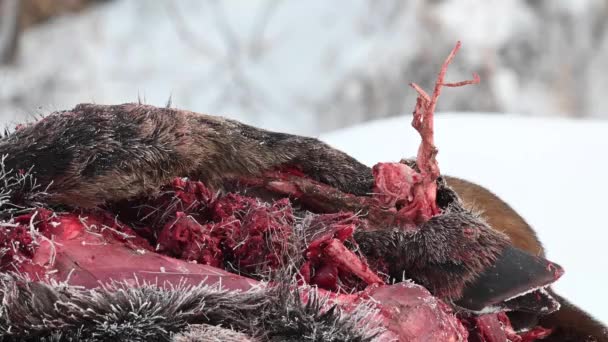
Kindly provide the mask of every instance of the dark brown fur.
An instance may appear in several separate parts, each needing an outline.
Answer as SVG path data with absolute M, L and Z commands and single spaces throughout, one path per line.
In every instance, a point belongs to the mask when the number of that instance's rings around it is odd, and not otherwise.
M 467 209 L 475 211 L 479 213 L 491 227 L 504 233 L 509 236 L 513 245 L 534 255 L 540 256 L 544 256 L 544 249 L 535 232 L 525 220 L 507 204 L 494 194 L 486 189 L 476 184 L 460 179 L 452 177 L 445 177 L 449 186 L 457 192 Z
M 306 173 L 317 176 L 318 180 L 346 192 L 363 195 L 370 191 L 372 184 L 371 170 L 347 155 L 315 139 L 267 131 L 222 118 L 198 114 L 187 111 L 133 104 L 109 106 L 85 104 L 68 111 L 55 113 L 36 123 L 17 130 L 0 141 L 0 154 L 8 154 L 4 164 L 11 169 L 28 169 L 32 167 L 41 184 L 54 182 L 50 201 L 74 206 L 89 207 L 153 192 L 176 176 L 192 176 L 211 184 L 219 185 L 222 177 L 258 174 L 263 171 L 286 165 L 300 166 Z M 446 177 L 447 182 L 459 195 L 466 206 L 481 213 L 482 217 L 495 229 L 510 237 L 514 245 L 534 254 L 543 255 L 544 251 L 533 230 L 517 213 L 495 195 L 478 185 L 454 178 Z M 557 329 L 551 341 L 583 341 L 591 335 L 598 341 L 608 341 L 605 328 L 582 311 L 562 300 L 563 309 L 542 319 L 541 324 Z M 457 244 L 446 242 L 450 251 L 463 251 Z M 418 257 L 439 258 L 417 251 Z M 421 273 L 434 271 L 422 266 Z M 404 260 L 409 268 L 415 260 Z M 422 277 L 418 280 L 424 283 L 429 280 Z
M 347 192 L 363 195 L 371 190 L 372 186 L 369 169 L 344 153 L 331 148 L 316 139 L 266 131 L 224 118 L 198 114 L 187 111 L 133 104 L 107 106 L 103 105 L 82 104 L 69 111 L 54 113 L 9 135 L 0 142 L 0 154 L 7 155 L 5 166 L 13 170 L 34 168 L 33 173 L 43 185 L 53 181 L 53 193 L 49 200 L 53 202 L 82 207 L 91 207 L 109 201 L 115 201 L 153 192 L 176 176 L 191 176 L 217 186 L 221 178 L 233 175 L 252 175 L 284 165 L 296 165 L 302 167 L 304 172 L 318 176 L 318 180 Z
M 529 252 L 540 256 L 544 256 L 544 248 L 530 225 L 516 212 L 507 204 L 488 190 L 476 184 L 458 178 L 446 177 L 447 182 L 459 195 L 465 206 L 473 210 L 480 211 L 480 215 L 495 229 L 509 236 L 514 245 Z M 591 341 L 608 342 L 608 329 L 589 315 L 557 294 L 551 293 L 562 305 L 560 310 L 546 316 L 541 317 L 539 322 L 542 326 L 555 329 L 554 333 L 548 338 L 542 341 L 558 342 Z M 598 294 L 598 300 L 602 299 L 602 294 Z
M 386 230 L 374 231 L 366 231 L 362 230 L 355 232 L 355 240 L 366 257 L 373 262 L 375 258 L 387 262 L 389 266 L 389 274 L 394 280 L 411 279 L 429 289 L 434 295 L 447 299 L 457 299 L 461 297 L 464 287 L 475 279 L 479 274 L 492 265 L 509 241 L 507 237 L 492 229 L 483 221 L 457 204 L 453 204 L 444 209 L 443 214 L 432 218 L 423 224 L 421 229 L 406 232 L 401 229 L 394 229 L 388 235 Z

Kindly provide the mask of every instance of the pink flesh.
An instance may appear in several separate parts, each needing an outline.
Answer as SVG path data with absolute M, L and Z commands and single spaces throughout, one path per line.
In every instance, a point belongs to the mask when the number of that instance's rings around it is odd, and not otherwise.
M 353 252 L 346 248 L 340 240 L 333 239 L 328 242 L 323 251 L 326 257 L 332 260 L 341 270 L 348 271 L 357 276 L 369 285 L 376 284 L 384 284 L 381 278 L 374 272 L 357 256 Z
M 136 280 L 162 283 L 167 282 L 175 284 L 181 279 L 190 284 L 197 284 L 204 281 L 212 283 L 222 282 L 226 287 L 234 289 L 248 289 L 257 282 L 213 267 L 189 263 L 152 252 L 146 241 L 137 241 L 131 238 L 122 241 L 107 229 L 99 233 L 98 229 L 104 225 L 105 219 L 89 216 L 84 226 L 77 215 L 70 214 L 61 216 L 51 221 L 59 224 L 55 227 L 47 227 L 49 236 L 53 237 L 52 241 L 44 239 L 39 242 L 39 247 L 33 257 L 32 263 L 58 272 L 47 273 L 57 280 L 69 280 L 70 284 L 91 288 L 115 280 L 132 282 Z
M 91 213 L 84 224 L 75 213 L 54 216 L 52 212 L 42 209 L 33 214 L 17 217 L 18 228 L 0 228 L 0 247 L 9 247 L 9 251 L 0 261 L 0 271 L 18 270 L 36 279 L 51 278 L 90 288 L 116 279 L 138 285 L 143 281 L 165 284 L 221 284 L 225 289 L 246 290 L 259 285 L 256 280 L 219 269 L 231 258 L 237 259 L 240 269 L 248 271 L 263 263 L 271 269 L 279 268 L 284 257 L 281 248 L 292 234 L 295 221 L 290 201 L 285 198 L 264 204 L 255 198 L 232 193 L 219 198 L 202 183 L 177 178 L 169 188 L 182 205 L 168 213 L 172 219 L 162 227 L 144 227 L 137 232 L 116 220 L 111 213 L 102 211 Z M 529 341 L 546 336 L 549 331 L 539 328 L 520 336 L 514 333 L 504 313 L 484 315 L 473 319 L 473 327 L 465 328 L 463 321 L 470 325 L 471 320 L 461 320 L 452 313 L 450 307 L 421 287 L 407 282 L 386 286 L 378 274 L 379 268 L 371 268 L 364 259 L 345 247 L 344 242 L 351 241 L 354 230 L 397 226 L 410 230 L 441 212 L 435 201 L 439 172 L 433 135 L 433 115 L 442 86 L 459 86 L 480 82 L 477 76 L 471 81 L 444 83 L 444 77 L 448 66 L 460 47 L 459 42 L 442 66 L 431 97 L 415 84 L 411 85 L 419 93 L 412 124 L 422 138 L 416 161 L 419 172 L 402 163 L 379 163 L 373 168 L 375 183 L 373 196 L 354 196 L 313 180 L 296 168 L 268 172 L 261 178 L 240 179 L 246 186 L 262 188 L 283 197 L 289 196 L 313 211 L 326 230 L 309 242 L 305 252 L 307 260 L 300 270 L 303 283 L 319 285 L 321 293 L 348 310 L 362 301 L 373 298 L 379 310 L 379 322 L 389 330 L 381 336 L 380 341 L 451 341 L 466 340 L 468 335 L 474 340 L 492 342 L 503 341 L 507 338 L 513 341 Z M 159 232 L 157 251 L 146 241 Z M 305 302 L 309 296 L 308 287 L 303 286 L 301 293 Z M 41 233 L 30 235 L 30 225 L 34 225 Z M 171 199 L 161 196 L 152 207 Z M 353 294 L 344 294 L 361 288 L 366 288 Z M 230 251 L 229 256 L 223 254 L 227 247 Z M 363 218 L 354 213 L 365 213 Z
M 473 80 L 445 84 L 444 80 L 447 69 L 460 47 L 459 41 L 444 62 L 437 78 L 432 96 L 430 96 L 416 84 L 410 84 L 419 93 L 413 115 L 412 126 L 418 131 L 422 139 L 418 152 L 416 162 L 419 172 L 402 163 L 378 163 L 373 168 L 374 183 L 373 196 L 355 196 L 343 193 L 336 189 L 311 180 L 298 170 L 291 168 L 282 170 L 267 172 L 265 179 L 255 179 L 243 180 L 246 184 L 264 187 L 273 192 L 296 198 L 312 210 L 319 212 L 334 212 L 345 210 L 365 212 L 370 223 L 380 225 L 396 225 L 408 230 L 440 213 L 436 203 L 437 179 L 440 174 L 436 156 L 438 151 L 434 143 L 434 111 L 443 86 L 454 87 L 479 83 L 479 78 L 475 73 Z
M 398 212 L 399 222 L 411 222 L 419 224 L 440 213 L 436 203 L 437 179 L 440 173 L 436 157 L 438 151 L 434 143 L 434 112 L 443 85 L 453 87 L 479 83 L 479 78 L 475 73 L 473 80 L 445 84 L 444 80 L 447 69 L 460 47 L 459 41 L 444 62 L 437 78 L 432 96 L 428 95 L 424 90 L 414 83 L 410 85 L 418 92 L 418 96 L 413 116 L 412 126 L 418 131 L 422 139 L 418 152 L 416 162 L 419 173 L 400 163 L 379 163 L 373 167 L 375 181 L 374 196 L 381 205 L 388 205 Z
M 390 330 L 396 333 L 400 341 L 460 341 L 467 340 L 467 330 L 451 312 L 449 306 L 431 295 L 426 289 L 411 283 L 404 282 L 389 286 L 382 286 L 371 288 L 368 292 L 370 297 L 381 304 L 381 311 L 383 316 L 388 318 L 388 326 Z
M 32 258 L 33 264 L 55 271 L 47 274 L 54 279 L 89 288 L 95 288 L 101 284 L 116 280 L 130 282 L 135 286 L 145 281 L 161 285 L 182 283 L 196 285 L 201 283 L 210 284 L 222 283 L 222 288 L 236 290 L 246 290 L 259 285 L 257 281 L 230 273 L 212 266 L 190 263 L 164 256 L 146 249 L 147 246 L 140 246 L 120 240 L 107 230 L 98 234 L 90 232 L 74 214 L 59 215 L 53 222 L 60 223 L 55 227 L 47 227 L 49 236 L 53 236 L 54 250 L 49 242 L 42 239 Z M 328 295 L 331 299 L 330 303 L 337 303 L 348 311 L 362 301 L 373 298 L 379 310 L 378 321 L 389 330 L 378 340 L 390 341 L 396 338 L 400 341 L 411 341 L 410 337 L 415 336 L 421 340 L 455 340 L 457 336 L 466 337 L 466 330 L 452 313 L 448 306 L 432 296 L 426 289 L 411 283 L 401 283 L 390 286 L 377 286 L 357 294 L 337 294 L 320 290 L 321 295 Z M 86 226 L 101 225 L 104 220 L 89 216 Z M 308 299 L 307 287 L 302 287 L 303 299 Z

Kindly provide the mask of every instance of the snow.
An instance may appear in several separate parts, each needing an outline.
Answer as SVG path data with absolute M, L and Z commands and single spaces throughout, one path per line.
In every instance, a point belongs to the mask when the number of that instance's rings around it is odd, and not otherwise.
M 467 79 L 474 70 L 482 76 L 482 86 L 459 89 L 439 103 L 439 109 L 475 111 L 517 112 L 533 116 L 545 114 L 607 117 L 608 101 L 604 91 L 608 86 L 608 78 L 596 76 L 608 73 L 608 25 L 604 25 L 608 3 L 600 0 L 570 1 L 487 0 L 399 1 L 392 0 L 310 1 L 227 1 L 171 0 L 141 1 L 115 0 L 77 14 L 59 17 L 25 32 L 22 36 L 15 66 L 0 67 L 0 121 L 22 121 L 26 115 L 70 108 L 81 102 L 112 104 L 135 101 L 140 94 L 149 104 L 161 106 L 172 96 L 174 106 L 195 111 L 223 115 L 265 128 L 309 135 L 373 119 L 397 115 L 414 106 L 415 94 L 407 91 L 407 84 L 413 81 L 428 89 L 434 80 L 440 64 L 458 39 L 464 44 L 448 76 L 449 80 Z
M 44 111 L 70 108 L 81 102 L 112 103 L 135 102 L 139 94 L 148 104 L 163 106 L 171 95 L 174 107 L 229 116 L 254 125 L 303 133 L 317 132 L 317 118 L 313 115 L 319 102 L 343 76 L 343 69 L 349 70 L 353 63 L 367 58 L 370 46 L 363 40 L 343 51 L 340 44 L 354 40 L 351 20 L 364 10 L 365 2 L 360 0 L 336 12 L 338 8 L 326 5 L 322 2 L 293 2 L 274 4 L 270 1 L 251 3 L 225 3 L 194 1 L 175 2 L 164 0 L 151 2 L 117 1 L 95 8 L 78 16 L 66 16 L 27 31 L 22 40 L 18 64 L 12 68 L 0 68 L 0 110 L 0 118 L 4 121 L 19 120 L 19 116 L 31 114 L 39 107 Z M 57 58 L 39 58 L 58 54 Z
M 606 210 L 608 187 L 605 177 L 608 173 L 608 121 L 524 117 L 512 114 L 501 115 L 484 113 L 443 113 L 436 116 L 436 143 L 439 149 L 438 159 L 442 173 L 466 179 L 487 187 L 508 203 L 532 225 L 544 246 L 549 259 L 563 266 L 567 272 L 554 286 L 556 291 L 603 322 L 608 324 L 608 310 L 603 293 L 608 286 L 608 259 L 605 252 L 608 247 L 608 225 L 602 216 Z M 343 150 L 370 166 L 381 161 L 396 161 L 416 154 L 420 136 L 410 127 L 411 116 L 401 116 L 396 118 L 384 119 L 324 134 L 320 138 L 333 146 Z

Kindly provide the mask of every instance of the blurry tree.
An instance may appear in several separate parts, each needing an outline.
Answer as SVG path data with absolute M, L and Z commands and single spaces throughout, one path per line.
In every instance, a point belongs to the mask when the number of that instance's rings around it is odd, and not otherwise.
M 375 119 L 406 113 L 413 108 L 416 93 L 406 85 L 415 81 L 427 90 L 433 85 L 438 64 L 458 39 L 464 44 L 460 57 L 448 75 L 448 79 L 467 78 L 473 70 L 481 75 L 481 85 L 451 91 L 439 104 L 438 111 L 514 112 L 529 115 L 594 116 L 608 118 L 608 98 L 604 93 L 608 83 L 608 59 L 608 0 L 397 0 L 291 1 L 159 0 L 149 1 L 115 0 L 104 6 L 89 6 L 94 0 L 22 0 L 23 26 L 36 25 L 20 35 L 18 63 L 0 69 L 0 120 L 11 120 L 38 110 L 64 109 L 81 102 L 113 103 L 134 101 L 140 93 L 150 104 L 163 105 L 171 94 L 175 106 L 192 110 L 230 116 L 248 123 L 273 129 L 312 134 Z M 88 11 L 56 20 L 46 19 L 87 7 Z M 14 42 L 0 38 L 7 50 L 14 54 Z M 11 27 L 4 14 L 0 26 Z M 16 0 L 0 0 L 5 5 Z
M 21 2 L 18 0 L 0 0 L 0 64 L 10 64 L 14 59 L 18 42 L 19 24 L 19 14 L 21 7 Z
M 17 51 L 20 33 L 24 30 L 30 27 L 62 14 L 70 12 L 75 12 L 80 11 L 93 3 L 104 0 L 0 0 L 0 64 L 8 64 L 14 61 Z

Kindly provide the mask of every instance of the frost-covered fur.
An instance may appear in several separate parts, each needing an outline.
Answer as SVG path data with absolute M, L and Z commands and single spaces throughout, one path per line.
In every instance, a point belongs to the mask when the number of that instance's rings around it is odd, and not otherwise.
M 224 327 L 205 324 L 196 324 L 188 326 L 183 333 L 174 335 L 171 341 L 174 342 L 257 342 L 259 339 L 249 337 L 244 334 Z
M 30 211 L 32 208 L 44 206 L 44 203 L 48 195 L 47 191 L 51 184 L 45 186 L 41 186 L 31 172 L 32 167 L 26 170 L 17 170 L 7 169 L 5 162 L 7 155 L 0 155 L 0 220 L 9 220 L 12 216 Z
M 33 282 L 11 275 L 3 274 L 0 278 L 0 331 L 3 336 L 2 341 L 172 341 L 229 341 L 228 336 L 247 336 L 253 341 L 369 341 L 381 331 L 374 319 L 376 311 L 371 304 L 364 303 L 348 314 L 329 304 L 311 288 L 308 303 L 303 303 L 298 292 L 287 287 L 271 287 L 263 286 L 244 292 L 222 290 L 216 286 L 190 286 L 184 285 L 163 287 L 152 284 L 139 284 L 135 287 L 120 283 L 116 283 L 92 290 L 88 290 L 57 284 Z

